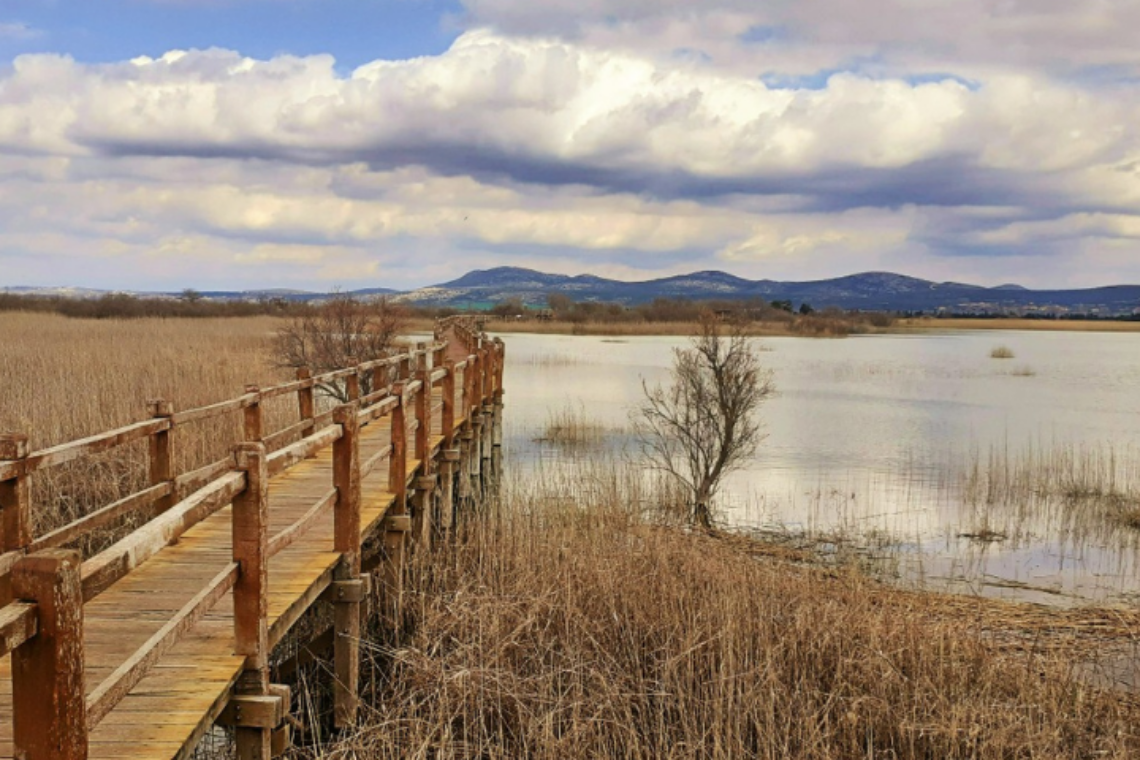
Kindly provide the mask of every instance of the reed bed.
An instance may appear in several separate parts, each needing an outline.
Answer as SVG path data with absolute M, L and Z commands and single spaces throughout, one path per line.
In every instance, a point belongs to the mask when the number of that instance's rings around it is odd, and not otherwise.
M 536 441 L 571 448 L 577 447 L 596 446 L 604 440 L 608 428 L 602 422 L 590 416 L 580 403 L 578 406 L 569 405 L 549 411 L 543 433 Z
M 1015 352 L 1009 347 L 1004 345 L 1000 345 L 993 348 L 990 353 L 990 357 L 996 359 L 1011 359 L 1015 357 Z
M 240 396 L 246 384 L 270 384 L 283 378 L 272 366 L 268 349 L 279 320 L 269 317 L 182 320 L 174 319 L 102 320 L 71 319 L 54 314 L 0 313 L 0 387 L 5 388 L 0 408 L 0 430 L 27 434 L 33 449 L 45 448 L 148 418 L 147 401 L 160 398 L 174 402 L 176 410 L 191 408 Z M 46 532 L 147 485 L 147 443 L 140 441 L 108 453 L 36 473 L 32 479 L 37 535 Z M 237 413 L 220 418 L 192 423 L 178 428 L 173 434 L 176 470 L 181 473 L 220 459 L 241 436 L 241 415 Z M 298 413 L 282 398 L 266 403 L 267 430 L 272 430 L 296 420 Z
M 977 614 L 974 599 L 943 606 L 937 596 L 891 589 L 851 569 L 826 569 L 775 558 L 750 539 L 693 533 L 645 520 L 644 509 L 655 497 L 637 473 L 613 467 L 523 487 L 509 483 L 496 514 L 469 524 L 463 538 L 414 571 L 403 631 L 367 642 L 375 662 L 376 699 L 359 728 L 333 744 L 310 748 L 320 757 L 548 758 L 1055 758 L 1130 757 L 1140 750 L 1140 705 L 1131 694 L 1096 687 L 1072 657 L 1047 647 L 1011 645 L 997 613 Z
M 1056 515 L 1069 531 L 1106 538 L 1123 528 L 1140 530 L 1140 452 L 1131 447 L 1079 445 L 1057 442 L 1050 444 L 1038 443 L 1012 453 L 1008 448 L 991 448 L 986 455 L 974 451 L 961 475 L 962 500 L 987 521 L 1003 516 L 1016 527 L 1017 522 L 1044 515 Z

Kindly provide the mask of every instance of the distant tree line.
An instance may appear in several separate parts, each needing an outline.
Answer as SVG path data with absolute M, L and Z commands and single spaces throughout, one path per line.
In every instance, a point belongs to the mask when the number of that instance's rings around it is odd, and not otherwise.
M 93 298 L 84 298 L 0 293 L 0 312 L 9 311 L 56 313 L 69 317 L 93 319 L 163 317 L 172 318 L 237 317 L 264 315 L 292 315 L 302 313 L 309 308 L 305 303 L 279 298 L 252 300 L 212 300 L 204 298 L 192 290 L 177 298 L 144 298 L 122 293 L 109 293 Z

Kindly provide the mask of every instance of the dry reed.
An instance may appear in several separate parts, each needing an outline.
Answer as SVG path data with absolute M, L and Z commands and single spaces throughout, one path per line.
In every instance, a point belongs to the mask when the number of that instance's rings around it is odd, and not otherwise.
M 576 406 L 565 406 L 559 409 L 549 411 L 546 424 L 542 435 L 536 441 L 569 447 L 578 447 L 596 445 L 603 441 L 607 427 L 599 421 L 589 416 L 582 405 Z
M 467 537 L 415 571 L 404 632 L 369 642 L 377 665 L 378 698 L 359 729 L 320 751 L 324 757 L 637 758 L 1055 758 L 1130 757 L 1140 750 L 1140 706 L 1131 695 L 1092 686 L 1072 657 L 1034 646 L 1013 646 L 993 633 L 991 616 L 970 613 L 972 600 L 944 608 L 936 596 L 890 589 L 853 570 L 825 570 L 772 560 L 752 542 L 646 524 L 636 506 L 653 501 L 636 474 L 612 470 L 509 491 L 495 516 L 469 526 Z
M 54 314 L 0 313 L 0 387 L 5 388 L 0 408 L 0 430 L 28 434 L 32 448 L 38 449 L 101 432 L 147 418 L 147 400 L 162 398 L 174 402 L 176 409 L 186 409 L 240 396 L 246 384 L 268 384 L 282 378 L 271 366 L 267 350 L 279 320 L 273 318 L 93 320 L 71 319 Z M 37 473 L 32 478 L 37 535 L 73 520 L 91 510 L 146 486 L 147 442 L 141 441 L 108 453 Z M 240 437 L 240 413 L 179 427 L 173 435 L 177 472 L 184 472 L 223 457 Z M 280 398 L 266 405 L 268 431 L 295 420 L 298 414 Z
M 1012 359 L 1015 355 L 1012 349 L 1007 346 L 1000 345 L 993 348 L 990 353 L 990 357 L 996 359 Z

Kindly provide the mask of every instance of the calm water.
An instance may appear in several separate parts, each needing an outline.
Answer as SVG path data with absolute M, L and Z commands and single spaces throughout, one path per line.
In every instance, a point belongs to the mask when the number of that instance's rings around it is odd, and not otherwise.
M 879 548 L 902 579 L 992 595 L 1009 595 L 1061 605 L 1085 599 L 1128 599 L 1140 594 L 1140 531 L 1095 520 L 1075 520 L 1053 501 L 1014 500 L 988 505 L 969 495 L 963 474 L 991 460 L 1015 461 L 1027 451 L 1113 454 L 1117 490 L 1140 495 L 1140 334 L 1085 334 L 1012 331 L 854 337 L 842 340 L 758 338 L 764 364 L 772 370 L 779 394 L 765 403 L 761 414 L 769 437 L 747 470 L 733 474 L 721 493 L 720 506 L 726 521 L 743 526 L 852 537 Z M 552 412 L 570 408 L 607 427 L 606 451 L 636 456 L 627 431 L 629 410 L 641 399 L 641 383 L 666 381 L 674 347 L 685 345 L 686 339 L 662 337 L 607 338 L 511 334 L 507 340 L 505 452 L 514 470 L 557 463 L 573 455 L 538 441 Z M 986 542 L 960 535 L 984 529 L 1005 533 L 1005 540 Z M 989 358 L 997 345 L 1010 346 L 1016 358 L 1003 360 Z

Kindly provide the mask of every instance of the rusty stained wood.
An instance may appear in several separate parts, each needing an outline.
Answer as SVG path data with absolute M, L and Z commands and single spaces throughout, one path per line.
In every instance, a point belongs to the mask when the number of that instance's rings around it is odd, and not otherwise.
M 78 552 L 50 550 L 21 560 L 12 572 L 13 590 L 17 597 L 37 605 L 38 633 L 12 652 L 13 736 L 17 756 L 27 760 L 86 760 L 88 749 L 86 722 L 83 626 L 83 603 Z
M 238 563 L 231 563 L 200 591 L 108 677 L 87 697 L 87 723 L 89 732 L 139 683 L 154 666 L 179 640 L 190 629 L 199 622 L 236 583 L 239 572 Z
M 343 435 L 341 423 L 335 423 L 289 446 L 279 450 L 268 456 L 268 471 L 271 478 L 305 460 L 330 444 L 334 444 Z
M 264 445 L 247 442 L 236 447 L 237 466 L 245 473 L 246 487 L 233 499 L 232 520 L 232 537 L 233 559 L 241 568 L 234 589 L 234 652 L 246 658 L 244 689 L 262 692 L 268 685 L 268 559 L 269 480 Z
M 362 424 L 366 424 L 387 414 L 399 403 L 399 398 L 389 395 L 379 402 L 371 406 L 368 406 L 362 409 L 359 416 Z
M 246 472 L 232 472 L 194 493 L 163 514 L 83 564 L 82 578 L 85 601 L 89 601 L 150 558 L 209 515 L 228 504 L 246 487 Z
M 361 481 L 360 448 L 360 430 L 357 403 L 338 406 L 334 419 L 342 426 L 344 434 L 333 446 L 333 481 L 338 494 L 334 510 L 334 549 L 344 556 L 348 578 L 359 574 L 360 562 Z
M 197 408 L 174 413 L 170 419 L 171 423 L 177 426 L 186 423 L 218 416 L 240 410 L 257 401 L 257 394 L 246 394 L 237 398 Z
M 152 486 L 160 484 L 169 484 L 172 488 L 156 501 L 158 511 L 164 511 L 173 505 L 176 500 L 173 489 L 174 472 L 173 425 L 170 428 L 153 433 L 148 440 L 148 469 L 149 481 Z M 148 411 L 154 419 L 169 419 L 174 413 L 174 403 L 163 400 L 153 400 L 148 403 Z
M 78 458 L 104 452 L 125 444 L 148 437 L 153 434 L 170 428 L 173 421 L 164 418 L 144 421 L 42 450 L 31 452 L 24 461 L 25 472 L 30 473 L 62 464 Z
M 14 602 L 0 609 L 0 657 L 4 656 L 37 634 L 38 627 L 37 607 L 34 603 Z

